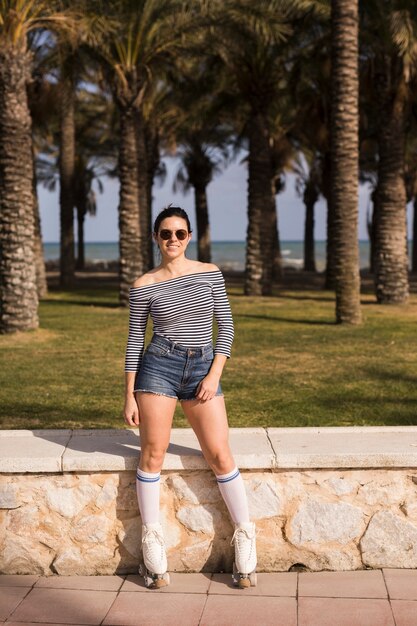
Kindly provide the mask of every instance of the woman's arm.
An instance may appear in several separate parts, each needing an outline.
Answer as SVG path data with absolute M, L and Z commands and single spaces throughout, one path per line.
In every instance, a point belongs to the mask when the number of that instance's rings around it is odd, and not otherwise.
M 222 354 L 216 354 L 214 358 L 208 374 L 206 376 L 199 384 L 195 398 L 201 401 L 206 401 L 212 399 L 216 394 L 222 373 L 225 364 L 227 360 L 226 356 Z
M 135 372 L 126 372 L 125 377 L 125 395 L 124 414 L 124 418 L 128 425 L 134 426 L 139 424 L 139 412 L 137 403 L 135 398 L 134 391 L 134 385 L 136 374 Z
M 231 354 L 231 348 L 234 337 L 234 327 L 231 309 L 225 286 L 223 275 L 219 269 L 213 281 L 213 286 L 214 316 L 217 322 L 218 330 L 216 342 L 214 350 L 215 355 L 225 355 L 228 359 Z
M 139 370 L 143 356 L 145 335 L 149 311 L 149 299 L 145 297 L 135 290 L 131 290 L 129 304 L 130 304 L 129 317 L 129 331 L 126 349 L 125 364 L 125 395 L 124 418 L 128 425 L 139 425 L 139 413 L 138 408 L 134 394 L 134 387 L 136 375 Z

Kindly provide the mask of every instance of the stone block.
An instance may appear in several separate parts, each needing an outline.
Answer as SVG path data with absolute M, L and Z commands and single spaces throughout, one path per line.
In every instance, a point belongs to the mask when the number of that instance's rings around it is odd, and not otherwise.
M 96 506 L 101 509 L 109 509 L 110 505 L 115 506 L 118 493 L 118 488 L 112 479 L 106 481 L 97 497 L 95 501 Z
M 52 511 L 56 511 L 64 517 L 72 518 L 79 514 L 87 504 L 95 501 L 101 489 L 97 485 L 89 484 L 81 484 L 81 485 L 68 488 L 66 487 L 51 486 L 47 491 L 45 495 L 47 504 Z
M 21 504 L 18 493 L 18 486 L 15 484 L 0 484 L 0 509 L 14 509 L 20 506 Z
M 80 549 L 75 546 L 64 547 L 61 551 L 59 551 L 51 565 L 53 571 L 58 574 L 67 576 L 78 575 L 88 575 L 89 568 L 85 563 Z
M 274 517 L 282 513 L 281 497 L 279 485 L 271 478 L 263 476 L 260 478 L 249 478 L 245 480 L 245 487 L 247 492 L 250 515 L 254 520 Z
M 399 475 L 389 470 L 382 474 L 380 473 L 370 472 L 366 478 L 367 482 L 360 487 L 358 491 L 358 499 L 363 500 L 366 504 L 371 506 L 378 505 L 382 506 L 393 505 L 404 500 L 406 487 L 406 480 L 404 475 Z
M 104 514 L 100 513 L 95 515 L 93 514 L 87 515 L 80 518 L 71 526 L 70 535 L 73 540 L 81 544 L 87 545 L 93 543 L 93 544 L 97 543 L 102 544 L 108 541 L 113 524 L 111 520 Z
M 117 538 L 120 543 L 127 552 L 139 561 L 141 553 L 141 521 L 139 515 L 134 518 L 123 520 L 121 527 L 117 533 Z
M 188 472 L 183 474 L 175 474 L 171 473 L 167 478 L 167 488 L 172 490 L 182 505 L 187 504 L 218 503 L 222 498 L 217 483 L 211 471 L 205 471 L 203 472 L 196 472 L 192 473 Z
M 296 513 L 287 525 L 286 534 L 289 540 L 295 545 L 299 546 L 309 543 L 317 544 L 331 542 L 345 544 L 361 535 L 364 525 L 362 509 L 343 502 L 327 502 L 308 499 L 301 504 Z
M 379 568 L 417 568 L 417 525 L 410 522 L 401 515 L 393 512 L 384 510 L 375 513 L 369 523 L 365 533 L 360 542 L 363 563 L 368 567 Z
M 357 484 L 352 481 L 347 479 L 343 476 L 335 476 L 327 479 L 324 483 L 331 493 L 340 496 L 350 494 L 357 488 Z
M 179 509 L 176 515 L 178 520 L 189 530 L 195 532 L 202 532 L 206 534 L 213 534 L 215 530 L 215 527 L 221 524 L 222 516 L 218 509 L 209 505 L 202 506 L 186 506 Z
M 20 537 L 8 532 L 8 535 L 3 545 L 3 549 L 0 555 L 0 572 L 3 574 L 26 574 L 49 575 L 51 572 L 49 567 L 55 553 L 51 549 L 37 541 L 33 540 L 28 537 Z

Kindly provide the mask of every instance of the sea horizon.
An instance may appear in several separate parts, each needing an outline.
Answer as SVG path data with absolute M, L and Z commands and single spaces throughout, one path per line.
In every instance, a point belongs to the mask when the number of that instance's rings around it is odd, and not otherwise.
M 245 240 L 212 240 L 211 245 L 212 261 L 224 270 L 244 271 L 245 266 L 246 244 Z M 99 265 L 105 267 L 118 261 L 119 255 L 119 241 L 96 241 L 92 242 L 86 241 L 85 246 L 85 257 L 87 262 L 92 265 Z M 304 242 L 300 240 L 281 240 L 280 242 L 283 266 L 289 268 L 302 269 L 304 262 Z M 324 271 L 326 264 L 326 240 L 315 240 L 315 253 L 316 267 L 318 271 Z M 44 257 L 47 262 L 56 262 L 59 258 L 59 242 L 44 242 Z M 365 269 L 369 267 L 369 240 L 358 240 L 360 257 L 360 268 Z M 191 240 L 188 249 L 188 255 L 190 259 L 197 259 L 197 253 L 196 240 Z

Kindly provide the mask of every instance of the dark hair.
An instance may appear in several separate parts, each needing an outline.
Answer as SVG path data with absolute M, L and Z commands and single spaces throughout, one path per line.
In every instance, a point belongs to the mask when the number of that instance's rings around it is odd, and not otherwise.
M 188 215 L 181 207 L 174 206 L 170 205 L 162 210 L 157 216 L 154 222 L 153 232 L 156 234 L 158 233 L 161 222 L 166 218 L 175 216 L 181 218 L 185 220 L 187 224 L 187 229 L 190 234 L 192 232 Z

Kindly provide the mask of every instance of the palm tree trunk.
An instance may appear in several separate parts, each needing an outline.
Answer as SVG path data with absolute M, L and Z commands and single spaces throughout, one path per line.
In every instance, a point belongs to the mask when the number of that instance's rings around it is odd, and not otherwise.
M 279 231 L 278 217 L 278 213 L 276 208 L 275 195 L 275 186 L 273 183 L 272 193 L 272 197 L 274 205 L 274 212 L 271 216 L 273 227 L 273 231 L 274 235 L 273 240 L 273 263 L 272 276 L 274 281 L 278 281 L 282 278 L 283 274 L 282 256 L 281 249 Z
M 272 291 L 272 285 L 274 254 L 274 237 L 276 237 L 276 215 L 275 198 L 272 191 L 272 169 L 270 155 L 270 139 L 266 122 L 261 113 L 254 113 L 249 121 L 248 195 L 248 219 L 246 252 L 245 295 L 270 295 Z
M 151 227 L 151 231 L 153 222 L 152 217 L 153 196 L 152 195 L 153 185 L 156 173 L 160 162 L 159 147 L 159 139 L 158 132 L 154 126 L 150 124 L 145 124 L 146 152 L 147 177 L 146 184 L 148 199 L 148 208 Z M 153 240 L 151 236 L 149 243 L 149 257 L 152 267 L 154 267 L 154 251 Z
M 332 169 L 331 202 L 333 214 L 334 256 L 336 299 L 336 323 L 361 324 L 358 228 L 358 162 L 359 158 L 358 135 L 358 0 L 331 0 L 332 46 L 332 88 L 331 137 Z
M 77 251 L 76 270 L 85 270 L 85 253 L 84 230 L 85 219 L 86 211 L 84 206 L 77 205 Z
M 143 243 L 142 250 L 144 271 L 150 270 L 153 266 L 151 250 L 152 250 L 152 220 L 148 201 L 149 197 L 148 190 L 148 170 L 147 159 L 146 138 L 145 123 L 142 112 L 138 110 L 136 116 L 137 157 L 138 187 L 139 212 L 140 220 L 140 232 L 142 233 Z
M 414 213 L 413 218 L 413 232 L 412 253 L 412 272 L 417 274 L 417 197 L 415 197 L 413 204 Z
M 211 242 L 209 220 L 206 186 L 202 184 L 194 187 L 195 199 L 196 222 L 197 226 L 197 241 L 198 261 L 211 263 Z
M 314 184 L 309 180 L 308 180 L 304 191 L 303 198 L 306 210 L 305 216 L 304 239 L 304 271 L 312 272 L 316 272 L 315 257 L 314 226 L 315 222 L 314 209 L 318 198 L 318 194 Z
M 372 275 L 375 271 L 375 223 L 376 223 L 378 207 L 377 206 L 376 189 L 373 189 L 372 194 L 371 192 L 372 211 L 371 215 L 367 217 L 367 228 L 369 243 L 369 270 Z
M 146 151 L 147 165 L 147 208 L 149 217 L 150 229 L 148 232 L 151 233 L 152 227 L 153 185 L 156 172 L 160 161 L 159 146 L 159 139 L 158 134 L 148 123 L 145 126 Z M 151 267 L 154 267 L 154 261 L 153 240 L 150 235 L 148 245 L 149 251 L 148 253 Z
M 120 107 L 120 134 L 119 167 L 120 186 L 119 197 L 119 240 L 120 274 L 119 297 L 121 306 L 128 306 L 129 300 L 129 289 L 134 281 L 145 272 L 144 257 L 142 250 L 144 243 L 141 233 L 141 226 L 139 196 L 138 167 L 138 145 L 137 136 L 136 113 L 130 106 Z
M 323 159 L 322 188 L 323 195 L 327 204 L 326 247 L 326 262 L 325 285 L 325 289 L 335 290 L 335 272 L 334 249 L 334 215 L 332 207 L 331 194 L 331 156 L 330 152 L 326 152 Z
M 35 256 L 36 278 L 37 290 L 39 299 L 43 298 L 47 295 L 48 291 L 42 238 L 41 229 L 41 224 L 37 188 L 36 163 L 34 151 L 32 148 L 33 178 L 33 191 L 34 213 L 34 224 L 35 228 L 34 239 L 34 252 Z
M 62 71 L 63 75 L 61 83 L 61 99 L 60 142 L 60 233 L 60 287 L 70 287 L 74 284 L 75 272 L 74 227 L 74 210 L 75 200 L 74 196 L 75 148 L 75 121 L 74 117 L 75 101 L 75 92 L 73 71 L 69 60 Z
M 23 49 L 16 50 L 4 45 L 0 50 L 0 332 L 5 333 L 38 328 L 38 300 L 34 248 L 33 164 L 32 149 L 31 120 L 27 100 L 26 85 L 31 76 L 32 55 Z
M 404 126 L 405 116 L 405 87 L 402 76 L 402 68 L 398 67 L 399 59 L 393 59 L 387 63 L 379 84 L 380 117 L 378 127 L 378 141 L 379 149 L 377 197 L 376 203 L 378 207 L 375 223 L 375 283 L 377 302 L 385 304 L 406 302 L 409 296 L 408 257 L 405 242 L 407 237 L 406 218 L 406 193 L 404 176 L 405 142 Z M 394 97 L 389 85 L 398 82 Z

